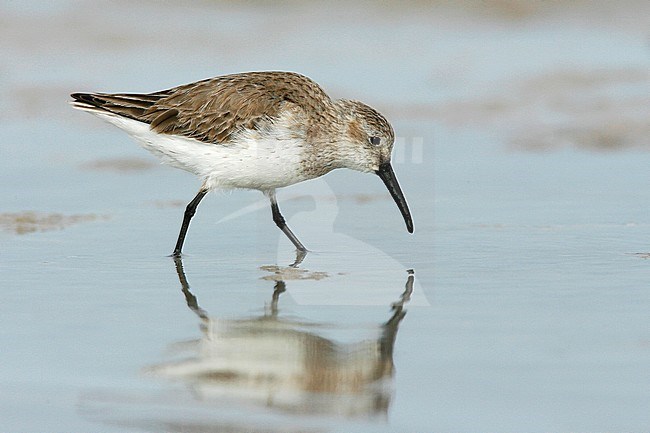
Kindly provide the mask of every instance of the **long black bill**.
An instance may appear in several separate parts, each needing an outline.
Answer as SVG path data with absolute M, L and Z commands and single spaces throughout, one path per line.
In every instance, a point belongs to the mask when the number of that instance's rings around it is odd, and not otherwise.
M 405 221 L 409 233 L 413 233 L 413 224 L 410 212 L 406 201 L 390 163 L 385 163 L 380 165 L 376 173 L 383 181 L 397 205 Z

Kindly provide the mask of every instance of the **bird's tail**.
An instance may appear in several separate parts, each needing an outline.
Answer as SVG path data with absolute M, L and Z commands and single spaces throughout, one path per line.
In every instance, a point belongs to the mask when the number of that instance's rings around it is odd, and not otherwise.
M 74 99 L 71 101 L 72 107 L 97 114 L 110 114 L 129 118 L 143 122 L 150 123 L 151 119 L 148 110 L 165 95 L 161 93 L 145 94 L 115 94 L 93 93 L 74 93 L 70 96 Z

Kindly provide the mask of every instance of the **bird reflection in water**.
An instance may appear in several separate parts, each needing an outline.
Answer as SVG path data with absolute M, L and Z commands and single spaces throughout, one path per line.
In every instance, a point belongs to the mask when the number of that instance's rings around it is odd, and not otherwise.
M 270 305 L 261 316 L 238 319 L 223 319 L 212 317 L 199 306 L 197 299 L 191 292 L 180 258 L 175 258 L 176 269 L 188 307 L 201 319 L 202 338 L 191 343 L 191 358 L 150 367 L 148 371 L 156 375 L 186 383 L 200 400 L 225 399 L 250 403 L 290 413 L 352 417 L 376 416 L 387 413 L 392 393 L 393 361 L 393 350 L 399 325 L 407 312 L 403 309 L 412 294 L 414 278 L 413 271 L 409 270 L 404 290 L 391 307 L 389 319 L 377 327 L 373 338 L 364 337 L 352 342 L 341 343 L 323 335 L 330 334 L 336 326 L 282 317 L 279 313 L 279 300 L 287 285 L 281 280 L 276 280 Z M 360 329 L 367 332 L 367 326 L 360 325 Z

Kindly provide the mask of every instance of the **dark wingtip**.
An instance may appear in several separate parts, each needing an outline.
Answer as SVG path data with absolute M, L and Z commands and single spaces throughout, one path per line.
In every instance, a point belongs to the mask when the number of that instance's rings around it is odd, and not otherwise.
M 91 94 L 85 93 L 72 93 L 70 96 L 76 101 L 87 103 L 93 105 L 97 105 L 97 101 L 95 97 Z

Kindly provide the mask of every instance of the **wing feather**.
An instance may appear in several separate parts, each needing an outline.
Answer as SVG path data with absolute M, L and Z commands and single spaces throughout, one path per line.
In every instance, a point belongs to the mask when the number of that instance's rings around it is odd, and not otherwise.
M 204 80 L 149 94 L 72 94 L 76 101 L 122 116 L 149 123 L 152 130 L 165 134 L 179 135 L 210 143 L 227 143 L 239 130 L 259 128 L 263 124 L 273 120 L 288 104 L 299 107 L 307 114 L 307 118 L 316 121 L 320 117 L 326 116 L 332 102 L 328 95 L 311 79 L 296 73 L 271 71 L 273 72 L 253 72 L 229 75 Z

